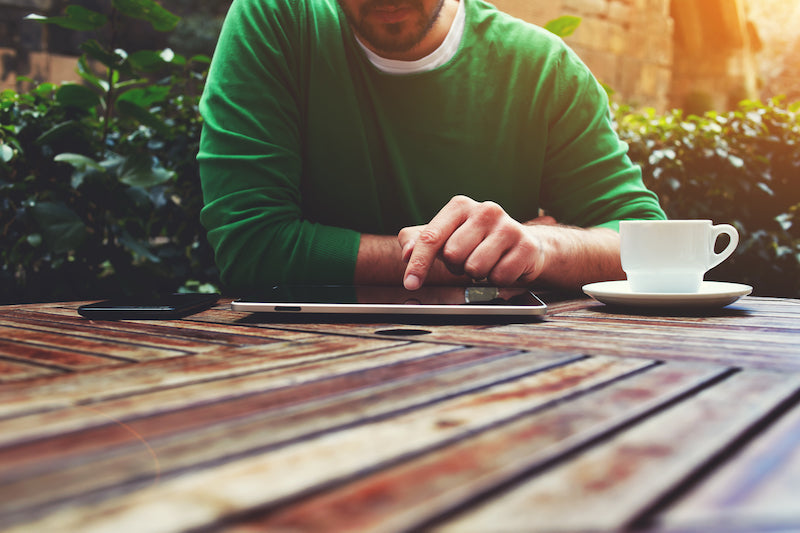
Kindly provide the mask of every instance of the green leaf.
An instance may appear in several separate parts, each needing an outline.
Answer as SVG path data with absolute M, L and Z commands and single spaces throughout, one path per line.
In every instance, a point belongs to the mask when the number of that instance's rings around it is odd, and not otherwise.
M 119 241 L 121 244 L 135 255 L 143 257 L 152 262 L 156 263 L 160 263 L 160 258 L 153 254 L 148 248 L 146 243 L 136 240 L 128 231 L 124 230 L 119 237 Z
M 44 145 L 63 138 L 66 136 L 71 135 L 78 129 L 79 123 L 75 121 L 67 121 L 56 125 L 45 132 L 38 137 L 35 142 L 40 145 Z
M 160 119 L 145 108 L 129 100 L 121 99 L 117 101 L 117 108 L 121 115 L 130 117 L 135 119 L 141 123 L 155 130 L 160 134 L 164 136 L 170 136 L 170 127 Z
M 79 188 L 83 183 L 86 177 L 92 174 L 100 173 L 101 174 L 105 172 L 105 168 L 100 164 L 94 160 L 81 154 L 67 153 L 55 155 L 54 160 L 58 162 L 64 162 L 70 164 L 74 169 L 71 178 L 71 186 L 75 189 Z
M 562 38 L 573 34 L 580 24 L 582 19 L 580 17 L 565 15 L 551 21 L 545 25 L 545 29 Z
M 107 84 L 96 75 L 88 63 L 88 59 L 87 55 L 82 55 L 78 61 L 78 73 L 82 79 L 91 85 L 102 91 L 106 91 Z
M 163 168 L 155 158 L 145 154 L 138 154 L 125 158 L 118 170 L 118 177 L 121 182 L 127 185 L 136 187 L 147 188 L 166 182 L 174 177 L 174 173 Z
M 90 89 L 82 85 L 68 83 L 63 85 L 56 90 L 56 100 L 63 105 L 86 110 L 90 110 L 100 104 L 100 96 Z
M 190 58 L 190 61 L 200 63 L 209 64 L 211 63 L 211 59 L 209 56 L 205 55 L 195 55 Z
M 66 29 L 81 31 L 93 31 L 102 27 L 108 23 L 108 18 L 104 15 L 95 11 L 76 5 L 69 5 L 65 11 L 65 16 L 49 17 L 33 14 L 28 15 L 24 19 L 41 23 L 52 24 L 59 26 Z
M 56 85 L 52 83 L 45 82 L 38 85 L 34 88 L 31 92 L 43 98 L 49 98 L 52 93 L 56 90 Z
M 79 48 L 91 59 L 98 61 L 110 69 L 116 69 L 120 67 L 125 58 L 115 51 L 113 52 L 105 49 L 97 40 L 91 39 L 82 43 Z
M 168 62 L 164 60 L 160 52 L 148 50 L 142 50 L 133 53 L 128 57 L 128 61 L 131 63 L 132 67 L 138 70 L 148 72 L 153 72 L 164 67 Z
M 64 162 L 69 164 L 79 170 L 86 170 L 90 168 L 104 173 L 105 168 L 94 160 L 81 154 L 69 153 L 63 153 L 55 156 L 54 160 L 58 162 Z
M 33 204 L 31 211 L 34 219 L 41 228 L 43 241 L 46 247 L 53 253 L 62 253 L 77 249 L 84 240 L 87 234 L 86 227 L 78 215 L 63 203 L 47 202 L 41 202 Z
M 153 0 L 112 0 L 112 5 L 123 14 L 135 18 L 147 21 L 158 31 L 166 32 L 171 31 L 175 28 L 180 20 L 180 18 L 162 7 Z
M 177 66 L 182 67 L 186 66 L 187 62 L 187 60 L 185 56 L 178 54 L 174 54 L 174 55 L 169 61 L 171 64 Z
M 146 87 L 130 89 L 119 96 L 118 102 L 128 102 L 144 108 L 148 108 L 157 103 L 163 102 L 168 96 L 170 91 L 170 87 L 164 86 L 151 85 Z

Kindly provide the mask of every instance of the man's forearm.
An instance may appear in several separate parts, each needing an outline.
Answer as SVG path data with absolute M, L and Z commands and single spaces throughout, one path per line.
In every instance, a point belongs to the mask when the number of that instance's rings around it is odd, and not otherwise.
M 624 279 L 625 275 L 621 267 L 619 233 L 607 228 L 581 228 L 557 225 L 529 226 L 529 230 L 538 233 L 541 240 L 547 247 L 545 265 L 537 281 L 549 286 L 570 289 L 578 289 L 585 284 L 600 281 Z

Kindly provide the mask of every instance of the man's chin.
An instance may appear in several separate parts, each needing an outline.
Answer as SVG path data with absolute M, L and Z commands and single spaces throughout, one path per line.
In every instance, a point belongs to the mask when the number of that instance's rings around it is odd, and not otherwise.
M 380 55 L 391 55 L 402 54 L 411 50 L 420 42 L 420 38 L 415 35 L 410 36 L 404 35 L 402 28 L 393 29 L 392 25 L 388 25 L 385 29 L 379 32 L 371 32 L 368 34 L 360 34 L 360 36 L 366 44 Z

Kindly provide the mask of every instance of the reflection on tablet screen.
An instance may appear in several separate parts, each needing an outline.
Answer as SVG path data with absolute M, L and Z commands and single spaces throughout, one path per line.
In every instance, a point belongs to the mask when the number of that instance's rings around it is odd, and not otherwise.
M 438 286 L 424 287 L 415 291 L 410 291 L 398 286 L 276 286 L 268 299 L 273 302 L 334 304 L 341 303 L 368 304 L 435 305 L 540 305 L 537 299 L 526 288 L 502 288 L 487 286 Z

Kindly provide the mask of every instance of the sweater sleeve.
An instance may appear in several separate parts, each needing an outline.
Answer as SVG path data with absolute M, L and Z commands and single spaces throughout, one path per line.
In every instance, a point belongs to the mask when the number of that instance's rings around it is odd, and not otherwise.
M 201 222 L 207 230 L 226 289 L 235 292 L 265 290 L 279 282 L 348 283 L 353 279 L 360 234 L 351 230 L 318 224 L 303 216 L 301 192 L 302 163 L 302 81 L 298 19 L 308 15 L 297 11 L 297 3 L 247 0 L 235 0 L 231 6 L 218 42 L 200 106 L 204 122 L 198 157 L 205 206 L 201 212 Z
M 631 161 L 627 154 L 627 145 L 621 141 L 612 126 L 607 94 L 588 69 L 572 51 L 564 46 L 552 72 L 549 95 L 548 143 L 542 180 L 542 206 L 560 222 L 584 227 L 597 226 L 618 230 L 620 219 L 666 219 L 655 194 L 647 189 L 642 182 L 641 169 Z

